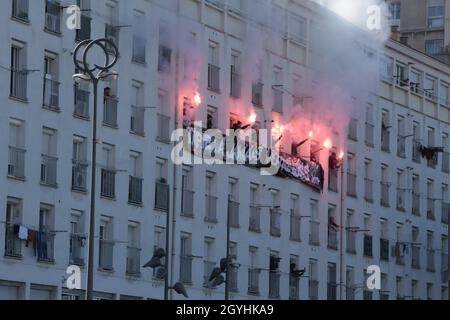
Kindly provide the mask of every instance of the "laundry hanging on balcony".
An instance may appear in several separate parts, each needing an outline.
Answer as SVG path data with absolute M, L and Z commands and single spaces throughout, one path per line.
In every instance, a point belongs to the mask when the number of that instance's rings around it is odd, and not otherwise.
M 419 144 L 418 149 L 422 156 L 423 157 L 430 161 L 431 160 L 435 161 L 437 160 L 437 156 L 439 152 L 443 152 L 445 148 L 441 147 L 426 147 L 422 145 L 420 145 Z

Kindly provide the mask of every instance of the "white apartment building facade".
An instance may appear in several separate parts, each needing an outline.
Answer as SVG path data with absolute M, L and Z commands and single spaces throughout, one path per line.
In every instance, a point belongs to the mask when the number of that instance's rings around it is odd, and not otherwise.
M 230 299 L 447 299 L 448 223 L 449 195 L 450 67 L 391 40 L 376 55 L 380 62 L 378 90 L 369 101 L 357 101 L 358 111 L 349 116 L 349 127 L 332 142 L 345 153 L 342 169 L 329 173 L 329 152 L 309 140 L 300 147 L 300 154 L 315 155 L 324 169 L 322 192 L 297 179 L 261 175 L 259 170 L 243 165 L 172 165 L 170 133 L 183 125 L 183 106 L 190 106 L 197 92 L 202 100 L 195 110 L 195 120 L 203 120 L 207 128 L 227 129 L 239 119 L 245 125 L 245 108 L 256 113 L 256 127 L 266 128 L 273 122 L 287 121 L 295 103 L 306 98 L 307 92 L 297 93 L 297 81 L 310 82 L 310 62 L 315 54 L 310 41 L 312 24 L 320 24 L 321 8 L 305 0 L 272 0 L 269 5 L 286 21 L 263 50 L 261 72 L 249 83 L 244 48 L 260 45 L 261 41 L 252 42 L 244 35 L 255 26 L 244 0 L 194 0 L 76 1 L 83 11 L 80 30 L 67 30 L 65 7 L 75 1 L 12 0 L 2 2 L 2 21 L 8 21 L 1 36 L 0 78 L 3 85 L 0 93 L 3 109 L 0 117 L 4 152 L 0 159 L 0 208 L 5 208 L 0 218 L 0 299 L 80 299 L 84 290 L 69 290 L 65 284 L 67 266 L 80 265 L 84 289 L 87 252 L 86 241 L 89 206 L 92 112 L 92 87 L 74 84 L 73 50 L 78 40 L 109 36 L 117 42 L 120 54 L 115 70 L 120 74 L 118 80 L 100 85 L 99 104 L 94 290 L 98 299 L 163 299 L 164 281 L 151 269 L 141 268 L 157 248 L 165 248 L 166 210 L 171 214 L 169 283 L 183 282 L 191 299 L 224 299 L 224 284 L 213 289 L 207 280 L 211 271 L 225 255 L 227 206 L 231 211 L 230 251 L 234 260 L 230 282 Z M 365 287 L 366 268 L 374 264 L 381 266 L 381 290 L 370 291 Z M 302 277 L 291 271 L 305 269 Z M 170 298 L 185 299 L 171 291 Z M 286 151 L 291 140 L 282 142 Z M 263 35 L 269 27 L 262 25 Z M 91 59 L 100 59 L 96 52 Z

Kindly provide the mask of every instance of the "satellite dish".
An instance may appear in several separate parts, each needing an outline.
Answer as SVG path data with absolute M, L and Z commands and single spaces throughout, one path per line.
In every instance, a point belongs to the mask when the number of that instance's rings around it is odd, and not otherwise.
M 174 284 L 173 289 L 176 293 L 180 294 L 187 298 L 189 298 L 185 288 L 183 284 L 179 282 L 178 282 Z

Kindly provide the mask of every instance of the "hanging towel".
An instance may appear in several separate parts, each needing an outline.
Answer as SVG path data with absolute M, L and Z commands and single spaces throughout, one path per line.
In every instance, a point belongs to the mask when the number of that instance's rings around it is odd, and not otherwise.
M 36 240 L 36 231 L 34 230 L 28 229 L 28 238 L 26 242 L 26 247 L 28 247 L 30 240 L 33 244 Z
M 24 227 L 25 226 L 20 226 L 18 235 L 19 239 L 24 240 L 28 240 L 28 228 Z

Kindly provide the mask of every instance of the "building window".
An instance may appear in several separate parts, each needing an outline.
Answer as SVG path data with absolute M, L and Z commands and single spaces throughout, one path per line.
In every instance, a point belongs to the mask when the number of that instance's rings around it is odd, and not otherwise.
M 19 179 L 25 179 L 25 152 L 26 154 L 25 145 L 25 125 L 23 121 L 11 118 L 9 125 L 9 146 L 8 169 L 7 171 L 8 177 Z
M 145 32 L 146 28 L 145 23 L 146 25 L 146 19 L 144 13 L 135 10 L 133 14 L 134 14 L 132 44 L 132 61 L 138 63 L 145 64 L 146 60 L 146 41 Z
M 76 41 L 81 41 L 86 40 L 91 38 L 91 18 L 89 14 L 91 9 L 90 6 L 90 1 L 92 0 L 77 0 L 77 4 L 78 6 L 82 11 L 81 17 L 80 20 L 81 24 L 79 29 L 76 30 Z
M 38 260 L 43 261 L 54 262 L 54 241 L 55 235 L 54 228 L 55 222 L 54 209 L 53 205 L 41 204 L 39 214 L 39 228 L 37 236 L 37 245 L 36 243 Z
M 208 51 L 208 89 L 216 92 L 220 92 L 220 78 L 219 55 L 219 45 L 213 42 L 209 42 Z
M 43 97 L 43 106 L 51 110 L 59 111 L 59 91 L 58 72 L 59 74 L 58 65 L 58 56 L 55 54 L 46 51 L 44 61 L 44 74 Z
M 45 30 L 48 31 L 59 34 L 61 32 L 60 27 L 61 6 L 60 5 L 57 1 L 53 0 L 46 0 L 45 9 Z
M 11 71 L 10 78 L 10 96 L 18 99 L 26 101 L 27 99 L 27 80 L 28 72 L 26 69 L 26 48 L 24 43 L 16 41 L 13 41 L 13 44 L 11 48 L 11 58 L 10 67 Z
M 57 134 L 56 130 L 48 128 L 44 128 L 42 136 L 42 156 L 40 180 L 42 184 L 49 186 L 56 187 L 57 183 Z
M 142 205 L 142 192 L 143 172 L 142 165 L 143 167 L 142 153 L 134 151 L 130 151 L 130 164 L 129 187 L 129 192 L 128 199 L 129 203 L 133 204 Z
M 112 271 L 113 269 L 113 254 L 114 250 L 113 225 L 113 217 L 102 216 L 100 217 L 99 236 L 99 268 L 103 270 Z
M 140 255 L 141 251 L 140 244 L 140 223 L 132 221 L 128 221 L 128 243 L 127 247 L 126 268 L 126 274 L 133 276 L 140 276 Z
M 400 20 L 401 7 L 401 3 L 399 2 L 390 2 L 389 5 L 390 20 Z
M 75 190 L 85 192 L 87 191 L 87 166 L 88 168 L 87 159 L 87 139 L 83 137 L 75 136 L 74 135 L 73 142 L 72 170 L 72 190 Z
M 106 2 L 106 9 L 105 38 L 108 38 L 113 41 L 117 48 L 119 45 L 119 36 L 120 26 L 117 25 L 119 20 L 119 9 L 117 1 L 114 0 Z M 112 53 L 112 49 L 110 45 L 107 45 L 107 50 Z
M 29 14 L 29 0 L 13 0 L 12 3 L 12 17 L 21 20 L 28 22 Z
M 86 237 L 84 234 L 84 215 L 82 211 L 72 210 L 70 218 L 70 232 L 69 255 L 69 263 L 80 266 L 84 266 L 84 248 L 86 244 Z
M 191 234 L 182 234 L 180 242 L 180 273 L 179 278 L 182 283 L 186 283 L 188 284 L 192 283 L 192 258 L 193 260 L 192 251 L 192 238 Z
M 236 51 L 233 50 L 231 56 L 230 71 L 231 69 L 230 82 L 230 96 L 235 98 L 239 98 L 240 96 L 240 53 Z
M 439 55 L 443 53 L 444 41 L 443 39 L 436 39 L 434 40 L 426 40 L 425 43 L 425 50 L 428 55 Z
M 427 22 L 428 20 L 427 24 L 428 28 L 440 28 L 444 26 L 444 0 L 428 0 L 427 9 Z
M 6 210 L 5 233 L 5 248 L 4 255 L 10 257 L 21 258 L 22 255 L 21 250 L 22 242 L 18 236 L 18 229 L 22 222 L 23 213 L 22 206 L 22 200 L 16 198 L 8 197 L 7 200 Z
M 207 116 L 206 129 L 214 129 L 218 127 L 218 115 L 217 108 L 210 106 L 208 106 L 207 112 Z
M 112 145 L 104 143 L 102 147 L 102 155 L 103 159 L 102 160 L 103 166 L 101 170 L 101 196 L 107 198 L 114 199 L 116 195 L 115 192 L 115 179 L 116 175 L 115 164 L 115 147 Z
M 306 45 L 307 41 L 307 21 L 305 18 L 292 14 L 291 13 L 290 20 L 290 39 L 300 44 L 305 45 Z
M 158 67 L 158 71 L 161 72 L 170 72 L 171 62 L 172 50 L 167 42 L 170 38 L 169 30 L 168 29 L 166 25 L 160 25 L 159 32 L 159 44 Z
M 131 107 L 130 128 L 130 132 L 137 135 L 144 136 L 145 134 L 145 117 L 144 96 L 144 88 L 143 83 L 137 81 L 133 81 L 132 87 L 133 93 L 133 100 L 134 98 L 133 104 Z

